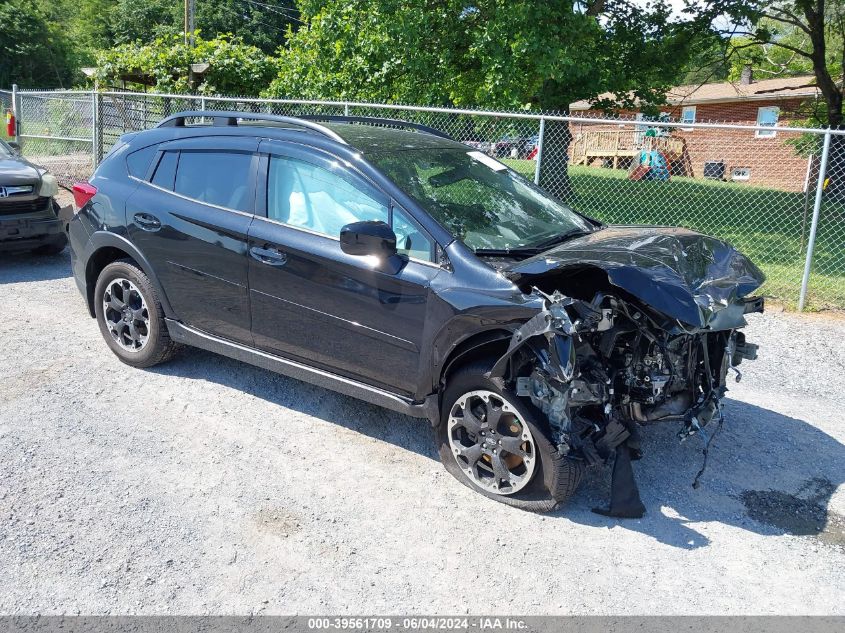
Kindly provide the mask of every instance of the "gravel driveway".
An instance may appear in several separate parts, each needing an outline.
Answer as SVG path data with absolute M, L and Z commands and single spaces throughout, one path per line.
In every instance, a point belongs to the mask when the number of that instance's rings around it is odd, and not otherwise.
M 0 613 L 170 614 L 335 613 L 845 614 L 845 424 L 845 319 L 772 313 L 752 316 L 747 338 L 761 345 L 760 360 L 743 364 L 744 380 L 728 394 L 725 429 L 716 439 L 700 489 L 690 485 L 701 464 L 701 440 L 678 444 L 675 425 L 654 426 L 644 432 L 646 458 L 634 465 L 648 513 L 642 520 L 611 520 L 589 512 L 607 499 L 610 471 L 593 473 L 569 507 L 550 516 L 531 515 L 488 500 L 452 480 L 437 461 L 428 424 L 208 353 L 189 349 L 168 365 L 145 371 L 125 367 L 107 350 L 69 275 L 68 253 L 52 258 L 0 257 Z

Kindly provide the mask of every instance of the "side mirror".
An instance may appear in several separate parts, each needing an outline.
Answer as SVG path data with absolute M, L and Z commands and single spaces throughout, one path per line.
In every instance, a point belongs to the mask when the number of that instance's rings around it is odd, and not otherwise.
M 361 221 L 348 224 L 342 227 L 340 233 L 340 240 L 341 250 L 347 254 L 357 256 L 373 256 L 379 260 L 379 268 L 392 274 L 396 274 L 401 268 L 403 261 L 397 254 L 396 236 L 388 224 L 382 221 Z
M 342 227 L 340 234 L 341 249 L 347 254 L 359 256 L 372 255 L 384 258 L 394 255 L 397 251 L 395 234 L 385 222 L 379 221 L 362 221 L 348 224 Z
M 14 141 L 7 141 L 7 144 L 13 149 L 16 154 L 20 154 L 21 149 L 20 144 Z

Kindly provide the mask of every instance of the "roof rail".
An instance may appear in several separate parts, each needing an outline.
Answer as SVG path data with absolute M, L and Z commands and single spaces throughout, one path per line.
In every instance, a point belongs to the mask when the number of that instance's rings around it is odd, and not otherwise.
M 315 114 L 317 115 L 304 115 L 300 118 L 312 121 L 361 123 L 373 125 L 382 125 L 387 127 L 408 128 L 417 130 L 450 140 L 456 140 L 444 132 L 432 127 L 424 125 L 400 120 L 375 117 L 353 116 L 323 115 Z
M 185 118 L 211 118 L 213 126 L 238 126 L 238 119 L 245 120 L 265 121 L 277 123 L 284 123 L 311 131 L 319 133 L 333 140 L 343 144 L 347 144 L 343 138 L 333 131 L 317 123 L 301 118 L 258 113 L 231 111 L 181 111 L 164 119 L 155 127 L 159 128 L 168 127 L 185 127 Z

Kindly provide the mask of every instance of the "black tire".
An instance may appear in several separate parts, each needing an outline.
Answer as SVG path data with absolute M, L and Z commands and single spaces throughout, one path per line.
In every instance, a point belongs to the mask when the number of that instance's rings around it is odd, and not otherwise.
M 98 278 L 94 294 L 94 303 L 96 318 L 102 335 L 110 348 L 121 361 L 133 367 L 142 368 L 150 367 L 169 360 L 179 348 L 171 339 L 164 320 L 164 313 L 159 299 L 146 274 L 131 260 L 120 260 L 107 265 L 101 272 Z M 106 321 L 106 309 L 104 305 L 104 298 L 111 283 L 121 279 L 128 280 L 142 297 L 148 318 L 146 340 L 138 350 L 125 349 L 116 339 Z
M 67 236 L 61 235 L 57 241 L 40 246 L 32 250 L 33 254 L 40 255 L 54 256 L 63 252 L 67 245 Z
M 450 377 L 442 399 L 441 420 L 436 433 L 441 461 L 447 470 L 463 484 L 492 499 L 520 509 L 536 512 L 550 512 L 562 506 L 575 492 L 586 470 L 586 465 L 581 461 L 561 455 L 547 437 L 546 426 L 536 409 L 512 392 L 503 388 L 501 381 L 487 379 L 484 375 L 492 365 L 492 360 L 469 364 L 459 369 Z M 462 468 L 455 456 L 449 438 L 449 419 L 453 408 L 465 394 L 480 390 L 489 391 L 504 397 L 515 412 L 518 419 L 528 427 L 534 442 L 536 463 L 529 483 L 522 489 L 507 495 L 494 493 L 478 485 Z

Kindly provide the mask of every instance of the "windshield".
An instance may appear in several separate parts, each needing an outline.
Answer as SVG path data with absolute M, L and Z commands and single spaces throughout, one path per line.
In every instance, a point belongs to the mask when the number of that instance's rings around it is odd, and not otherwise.
M 370 156 L 371 160 L 383 170 L 388 176 L 456 237 L 475 250 L 510 250 L 533 246 L 563 234 L 591 232 L 594 227 L 585 219 L 494 159 L 480 152 L 471 150 L 437 148 L 409 150 Z
M 9 145 L 7 145 L 5 141 L 0 140 L 0 156 L 6 156 L 6 157 L 15 155 L 12 149 Z

